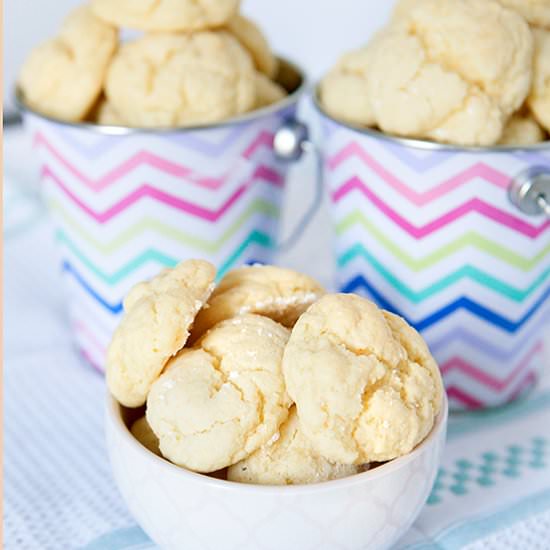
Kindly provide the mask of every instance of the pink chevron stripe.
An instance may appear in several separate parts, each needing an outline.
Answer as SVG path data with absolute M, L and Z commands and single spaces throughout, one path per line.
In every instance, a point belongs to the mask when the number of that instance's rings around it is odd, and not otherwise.
M 73 327 L 76 332 L 82 334 L 91 345 L 96 349 L 97 353 L 101 356 L 105 356 L 107 350 L 103 346 L 97 339 L 85 323 L 77 319 L 73 319 Z
M 42 146 L 48 150 L 56 160 L 78 179 L 91 189 L 95 191 L 100 191 L 108 187 L 140 166 L 145 165 L 151 166 L 174 177 L 179 178 L 204 188 L 214 190 L 221 188 L 231 176 L 231 171 L 219 177 L 203 177 L 196 175 L 190 168 L 172 162 L 147 151 L 140 151 L 103 176 L 95 180 L 89 178 L 73 165 L 60 153 L 53 146 L 42 133 L 37 132 L 34 139 L 34 146 Z M 257 169 L 255 175 L 277 185 L 282 185 L 282 178 L 269 167 L 260 165 Z M 251 145 L 255 144 L 261 137 L 261 133 Z
M 270 149 L 273 149 L 273 144 L 274 134 L 266 131 L 261 131 L 256 137 L 254 141 L 250 143 L 243 153 L 242 156 L 247 159 L 251 158 L 256 150 L 263 146 L 265 146 Z
M 143 198 L 149 197 L 176 209 L 207 221 L 214 222 L 223 216 L 225 212 L 229 210 L 233 204 L 235 204 L 254 180 L 251 179 L 238 188 L 222 206 L 216 210 L 210 210 L 173 196 L 157 189 L 148 184 L 144 184 L 119 202 L 115 204 L 102 213 L 94 211 L 81 200 L 71 191 L 65 185 L 48 167 L 44 167 L 42 171 L 41 178 L 51 178 L 64 193 L 77 205 L 85 212 L 99 223 L 104 224 Z
M 420 193 L 408 186 L 387 170 L 354 141 L 328 160 L 328 166 L 332 170 L 349 158 L 356 156 L 362 160 L 366 165 L 397 192 L 416 205 L 423 206 L 449 193 L 455 189 L 470 182 L 474 178 L 478 177 L 502 189 L 507 189 L 509 182 L 509 177 L 483 163 L 477 163 L 426 192 Z
M 531 386 L 536 382 L 537 378 L 537 374 L 531 371 L 525 377 L 518 385 L 518 386 L 510 396 L 509 400 L 512 401 L 516 399 L 521 396 L 521 395 L 527 388 Z
M 446 387 L 446 392 L 449 400 L 454 400 L 464 405 L 469 409 L 476 409 L 483 408 L 484 405 L 483 402 L 472 396 L 464 392 L 459 388 L 454 386 Z
M 467 375 L 473 379 L 497 392 L 501 391 L 507 388 L 519 374 L 529 367 L 534 356 L 535 356 L 543 350 L 543 344 L 540 340 L 522 359 L 512 372 L 505 378 L 501 380 L 491 375 L 459 357 L 455 357 L 449 360 L 439 367 L 443 375 L 447 374 L 453 370 L 457 370 Z
M 472 199 L 423 226 L 417 227 L 401 216 L 366 186 L 357 176 L 353 176 L 333 193 L 332 200 L 336 203 L 343 199 L 346 195 L 356 190 L 363 194 L 377 208 L 412 237 L 418 240 L 438 231 L 471 212 L 476 212 L 492 220 L 532 239 L 536 238 L 550 226 L 550 220 L 546 220 L 539 226 L 533 226 L 514 216 L 496 208 L 479 199 Z

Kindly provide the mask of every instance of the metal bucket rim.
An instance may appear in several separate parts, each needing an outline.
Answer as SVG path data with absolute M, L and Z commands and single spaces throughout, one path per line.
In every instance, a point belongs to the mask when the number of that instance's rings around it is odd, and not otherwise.
M 387 141 L 399 146 L 432 151 L 463 153 L 506 153 L 522 151 L 533 151 L 550 150 L 550 138 L 545 141 L 536 144 L 520 146 L 508 145 L 482 146 L 460 146 L 449 144 L 439 143 L 434 141 L 419 139 L 401 137 L 388 134 L 376 129 L 361 126 L 338 119 L 328 113 L 323 107 L 320 100 L 320 83 L 316 84 L 313 94 L 313 103 L 318 113 L 337 124 L 362 135 Z
M 277 57 L 282 66 L 296 74 L 299 80 L 298 86 L 283 99 L 271 105 L 245 113 L 237 117 L 233 117 L 214 123 L 201 124 L 190 126 L 147 128 L 125 126 L 101 125 L 90 122 L 79 122 L 65 121 L 42 113 L 32 108 L 25 103 L 22 91 L 19 86 L 15 86 L 14 97 L 16 106 L 23 116 L 29 114 L 42 120 L 72 129 L 83 130 L 105 135 L 122 136 L 144 134 L 148 135 L 180 133 L 201 130 L 213 130 L 234 125 L 245 123 L 279 112 L 292 105 L 296 104 L 307 88 L 308 80 L 305 71 L 296 63 L 284 57 Z

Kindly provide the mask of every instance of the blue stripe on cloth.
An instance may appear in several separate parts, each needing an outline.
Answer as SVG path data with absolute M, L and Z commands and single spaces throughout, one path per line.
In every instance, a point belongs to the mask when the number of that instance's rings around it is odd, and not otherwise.
M 118 529 L 100 536 L 81 548 L 80 550 L 142 550 L 149 549 L 153 550 L 156 546 L 146 534 L 138 525 L 133 527 Z
M 459 550 L 466 545 L 487 537 L 497 531 L 511 527 L 515 523 L 527 519 L 550 509 L 550 490 L 546 490 L 521 500 L 495 513 L 483 517 L 469 518 L 457 524 L 451 525 L 432 538 L 431 542 L 414 544 L 403 547 L 397 547 L 401 550 Z

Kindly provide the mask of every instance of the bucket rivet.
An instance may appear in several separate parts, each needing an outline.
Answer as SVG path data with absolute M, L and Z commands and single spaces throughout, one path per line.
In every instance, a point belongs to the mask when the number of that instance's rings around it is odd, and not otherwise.
M 513 179 L 509 188 L 509 195 L 511 202 L 527 215 L 535 216 L 543 214 L 550 217 L 550 168 L 543 166 L 533 166 L 522 172 Z

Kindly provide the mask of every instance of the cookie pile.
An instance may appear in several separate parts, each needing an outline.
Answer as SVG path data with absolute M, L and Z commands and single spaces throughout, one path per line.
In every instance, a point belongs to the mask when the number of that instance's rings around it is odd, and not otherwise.
M 77 8 L 65 19 L 57 36 L 33 50 L 21 70 L 18 83 L 26 104 L 43 114 L 65 121 L 90 121 L 100 124 L 139 127 L 177 127 L 217 122 L 273 103 L 283 98 L 287 92 L 275 81 L 278 71 L 278 61 L 261 31 L 254 23 L 238 13 L 239 0 L 160 0 L 154 3 L 147 0 L 91 0 L 91 4 Z M 119 31 L 123 27 L 145 33 L 135 40 L 119 44 Z
M 344 55 L 320 84 L 320 99 L 327 112 L 333 117 L 355 124 L 377 128 L 388 134 L 467 146 L 526 145 L 544 141 L 550 128 L 550 2 L 546 0 L 400 0 L 389 23 L 364 47 Z
M 112 394 L 124 407 L 145 407 L 145 416 L 133 423 L 131 431 L 144 446 L 178 465 L 196 472 L 222 474 L 227 480 L 259 484 L 304 484 L 339 478 L 365 470 L 371 463 L 386 461 L 408 453 L 429 434 L 442 403 L 442 384 L 439 370 L 421 336 L 403 320 L 356 295 L 327 294 L 313 278 L 290 270 L 271 266 L 252 266 L 235 269 L 214 286 L 215 270 L 208 262 L 191 259 L 134 288 L 124 301 L 125 314 L 110 344 L 107 360 L 107 383 Z

